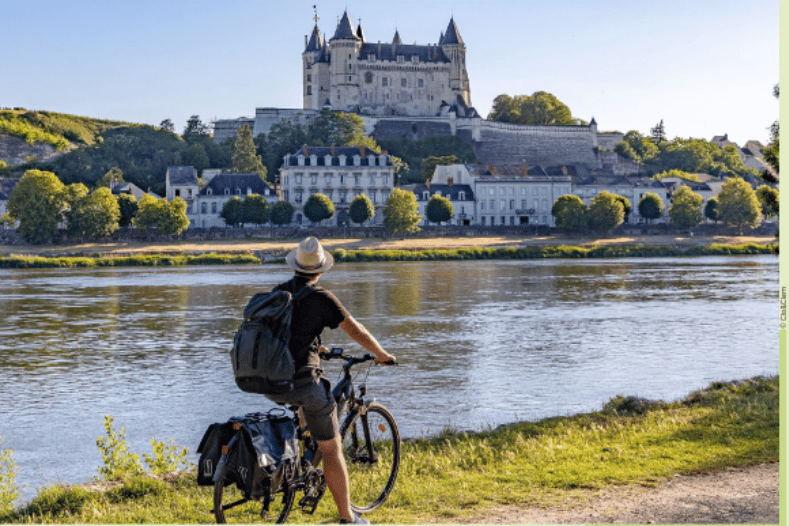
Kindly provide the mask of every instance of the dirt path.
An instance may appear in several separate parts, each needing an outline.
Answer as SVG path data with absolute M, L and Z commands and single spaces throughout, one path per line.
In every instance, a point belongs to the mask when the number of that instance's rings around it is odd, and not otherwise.
M 631 486 L 603 490 L 595 494 L 589 493 L 589 500 L 581 504 L 569 504 L 563 507 L 543 509 L 530 507 L 505 506 L 482 515 L 470 517 L 467 523 L 502 524 L 653 524 L 779 524 L 779 463 L 773 463 L 745 468 L 733 468 L 704 475 L 676 476 L 654 488 Z

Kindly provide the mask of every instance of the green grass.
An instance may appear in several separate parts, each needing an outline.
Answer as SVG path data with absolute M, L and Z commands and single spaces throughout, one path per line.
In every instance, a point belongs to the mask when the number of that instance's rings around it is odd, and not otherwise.
M 716 383 L 675 403 L 643 403 L 635 398 L 616 397 L 599 412 L 513 424 L 478 434 L 447 432 L 436 438 L 410 441 L 403 444 L 401 470 L 394 492 L 382 508 L 368 516 L 375 523 L 417 523 L 437 519 L 452 522 L 500 504 L 547 506 L 586 499 L 592 491 L 612 485 L 636 484 L 653 485 L 675 474 L 695 474 L 732 466 L 745 466 L 779 461 L 779 379 L 759 378 L 732 384 Z M 139 475 L 103 488 L 49 486 L 21 510 L 0 520 L 15 522 L 131 523 L 138 522 L 175 523 L 211 523 L 212 489 L 196 486 L 194 473 L 166 476 Z M 294 511 L 289 522 L 318 523 L 336 521 L 336 510 L 328 494 L 313 517 Z
M 715 244 L 697 247 L 683 248 L 666 246 L 634 245 L 598 246 L 590 248 L 571 246 L 538 246 L 515 248 L 471 248 L 415 250 L 357 250 L 335 249 L 332 253 L 336 260 L 344 262 L 375 261 L 430 261 L 434 260 L 527 259 L 571 258 L 659 257 L 706 256 L 732 255 L 775 254 L 776 244 L 763 245 L 751 243 L 736 245 L 725 245 Z
M 33 256 L 0 256 L 0 268 L 65 268 L 118 267 L 141 266 L 161 266 L 251 264 L 261 264 L 261 259 L 249 254 L 221 254 L 212 253 L 197 255 L 152 255 L 101 257 L 55 257 Z
M 0 110 L 0 132 L 21 138 L 31 145 L 37 142 L 50 144 L 60 151 L 72 143 L 76 143 L 90 146 L 97 142 L 101 133 L 107 129 L 129 124 L 124 122 L 91 118 L 45 111 L 29 111 L 22 109 Z

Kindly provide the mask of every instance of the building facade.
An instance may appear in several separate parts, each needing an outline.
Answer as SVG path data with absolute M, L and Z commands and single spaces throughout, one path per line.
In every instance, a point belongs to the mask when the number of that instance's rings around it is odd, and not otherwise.
M 427 205 L 431 198 L 436 195 L 447 198 L 452 206 L 454 214 L 452 218 L 441 224 L 460 226 L 468 226 L 476 224 L 474 191 L 469 184 L 454 184 L 451 180 L 448 184 L 422 184 L 405 186 L 401 189 L 414 192 L 420 213 L 423 217 L 420 225 L 425 226 L 436 224 L 429 221 L 427 213 Z
M 383 220 L 382 210 L 394 186 L 394 168 L 389 155 L 376 153 L 364 147 L 305 147 L 301 151 L 285 156 L 280 172 L 280 179 L 283 199 L 294 206 L 294 223 L 303 225 L 309 221 L 304 214 L 303 207 L 310 196 L 320 193 L 329 197 L 336 209 L 335 217 L 327 221 L 334 225 L 342 225 L 348 223 L 348 208 L 356 195 L 363 193 L 371 200 L 375 208 L 375 217 L 372 224 L 381 224 Z
M 280 196 L 271 185 L 264 181 L 256 174 L 216 173 L 204 171 L 202 185 L 197 176 L 197 170 L 191 166 L 174 166 L 168 168 L 166 176 L 166 196 L 168 201 L 180 196 L 187 204 L 187 217 L 190 222 L 189 228 L 210 228 L 225 227 L 226 223 L 220 215 L 225 204 L 235 196 L 243 200 L 247 195 L 259 194 L 271 205 L 280 200 Z
M 469 77 L 466 68 L 466 48 L 453 18 L 435 44 L 415 45 L 404 45 L 398 31 L 389 43 L 367 41 L 360 23 L 355 29 L 346 10 L 340 20 L 332 37 L 326 40 L 318 27 L 317 19 L 311 35 L 305 38 L 305 49 L 302 55 L 303 67 L 303 109 L 318 110 L 324 107 L 330 107 L 335 110 L 375 115 L 437 116 L 459 106 L 465 111 L 471 108 Z

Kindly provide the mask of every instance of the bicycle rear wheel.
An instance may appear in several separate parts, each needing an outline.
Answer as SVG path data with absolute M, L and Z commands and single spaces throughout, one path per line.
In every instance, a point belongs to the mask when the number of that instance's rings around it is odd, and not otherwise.
M 292 508 L 296 492 L 288 486 L 287 482 L 283 484 L 284 488 L 271 497 L 267 517 L 262 518 L 263 504 L 257 500 L 248 498 L 243 492 L 239 491 L 233 482 L 224 476 L 228 464 L 222 464 L 217 471 L 217 481 L 214 487 L 214 514 L 218 524 L 242 522 L 260 522 L 285 523 Z
M 341 428 L 343 450 L 348 467 L 352 509 L 359 514 L 375 510 L 382 505 L 392 491 L 398 474 L 400 459 L 400 435 L 395 419 L 385 407 L 372 402 L 364 408 L 355 410 L 346 417 Z

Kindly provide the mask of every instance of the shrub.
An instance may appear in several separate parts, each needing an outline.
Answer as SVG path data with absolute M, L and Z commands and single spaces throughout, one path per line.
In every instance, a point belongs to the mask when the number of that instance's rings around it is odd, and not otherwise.
M 14 503 L 19 496 L 19 490 L 16 484 L 16 477 L 17 469 L 13 457 L 13 451 L 9 450 L 2 450 L 2 437 L 0 437 L 0 517 L 12 511 Z
M 98 437 L 97 444 L 101 452 L 104 463 L 98 470 L 105 480 L 114 480 L 121 479 L 128 476 L 137 474 L 142 472 L 142 466 L 139 460 L 139 455 L 135 453 L 130 453 L 125 437 L 125 428 L 121 428 L 120 433 L 117 433 L 112 429 L 113 417 L 107 415 L 105 418 L 105 428 L 107 432 L 107 437 Z

